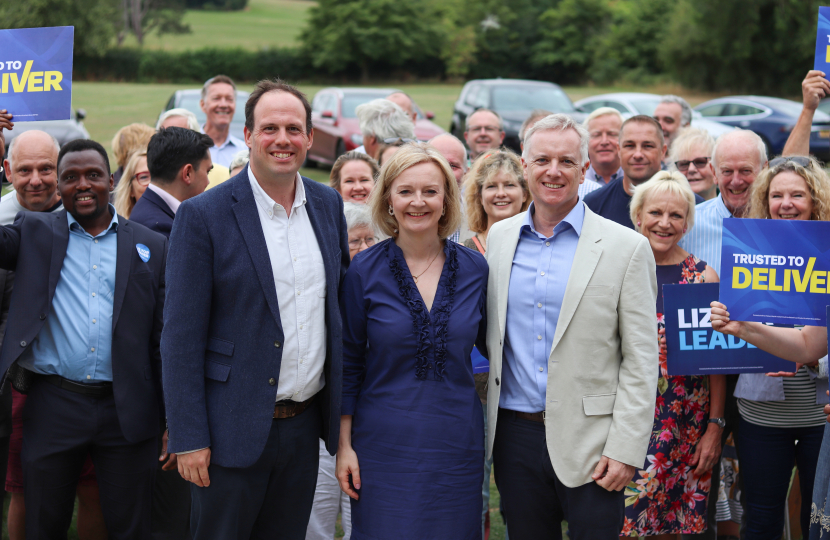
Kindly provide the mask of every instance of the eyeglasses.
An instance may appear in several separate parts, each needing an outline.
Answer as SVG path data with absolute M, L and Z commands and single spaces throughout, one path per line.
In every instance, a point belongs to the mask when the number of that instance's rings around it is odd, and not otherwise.
M 365 243 L 367 247 L 372 247 L 377 241 L 377 237 L 371 236 L 373 237 L 357 238 L 352 239 L 348 242 L 350 250 L 356 250 L 360 248 L 362 243 Z
M 773 160 L 769 162 L 769 168 L 773 168 L 780 165 L 790 162 L 792 162 L 802 167 L 808 167 L 812 164 L 812 160 L 808 157 L 804 156 L 794 156 L 782 157 L 784 156 L 773 159 Z
M 475 133 L 481 131 L 492 134 L 500 131 L 499 127 L 489 126 L 468 126 L 467 131 L 471 133 Z
M 383 140 L 383 143 L 389 145 L 401 145 L 411 143 L 415 143 L 419 141 L 407 138 L 402 138 L 398 137 L 396 138 L 388 138 Z
M 689 168 L 690 164 L 694 164 L 695 168 L 699 170 L 705 167 L 708 163 L 710 158 L 708 157 L 701 157 L 690 160 L 684 160 L 676 161 L 675 165 L 678 171 L 685 173 Z
M 133 176 L 131 180 L 135 180 L 141 185 L 145 186 L 149 185 L 151 180 L 151 176 L 149 172 L 145 173 L 140 173 Z

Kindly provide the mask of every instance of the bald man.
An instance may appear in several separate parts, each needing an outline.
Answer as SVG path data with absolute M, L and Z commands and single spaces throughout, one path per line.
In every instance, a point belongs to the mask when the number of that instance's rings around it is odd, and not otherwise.
M 406 114 L 410 117 L 413 123 L 416 123 L 417 116 L 412 99 L 405 93 L 401 92 L 396 92 L 389 95 L 386 99 L 393 102 L 403 109 Z
M 467 151 L 464 145 L 458 138 L 453 135 L 448 133 L 444 133 L 433 138 L 429 142 L 448 162 L 458 184 L 461 188 L 464 176 L 468 169 Z M 472 237 L 474 233 L 470 231 L 465 216 L 459 229 L 450 235 L 448 239 L 455 242 L 463 242 Z M 464 209 L 463 198 L 463 194 L 461 208 Z

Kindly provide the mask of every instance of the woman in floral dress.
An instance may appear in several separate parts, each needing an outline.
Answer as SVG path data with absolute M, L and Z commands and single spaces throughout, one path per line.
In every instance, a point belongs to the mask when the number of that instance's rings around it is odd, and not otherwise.
M 679 534 L 695 534 L 705 532 L 707 525 L 707 506 L 711 484 L 712 468 L 720 455 L 721 426 L 709 420 L 723 417 L 726 381 L 724 376 L 671 376 L 667 375 L 666 352 L 663 337 L 659 360 L 659 376 L 654 425 L 644 468 L 637 472 L 625 492 L 625 520 L 621 536 L 655 536 L 659 538 L 673 538 Z M 631 202 L 631 217 L 638 231 L 648 238 L 655 257 L 658 292 L 656 309 L 658 329 L 664 328 L 662 285 L 667 284 L 689 284 L 719 281 L 716 272 L 704 262 L 679 247 L 678 243 L 694 222 L 694 195 L 686 179 L 679 173 L 660 172 L 647 182 L 637 187 Z

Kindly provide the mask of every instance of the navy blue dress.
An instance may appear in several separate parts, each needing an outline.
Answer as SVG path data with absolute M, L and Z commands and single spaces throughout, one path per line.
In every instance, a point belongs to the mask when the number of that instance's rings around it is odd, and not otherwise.
M 427 311 L 398 246 L 390 238 L 355 256 L 342 284 L 341 305 L 344 327 L 343 389 L 342 414 L 353 415 L 352 445 L 357 455 L 361 479 L 360 500 L 352 500 L 352 539 L 481 540 L 481 488 L 484 456 L 481 405 L 475 389 L 470 353 L 476 341 L 486 333 L 485 309 L 488 266 L 482 255 L 448 240 L 444 249 L 446 258 L 431 311 Z

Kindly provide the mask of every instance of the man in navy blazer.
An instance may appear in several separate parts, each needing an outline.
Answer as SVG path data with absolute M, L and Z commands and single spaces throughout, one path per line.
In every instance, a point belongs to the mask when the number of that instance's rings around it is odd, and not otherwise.
M 282 82 L 260 81 L 246 104 L 245 141 L 251 149 L 250 165 L 230 180 L 180 206 L 172 229 L 162 350 L 170 452 L 178 454 L 178 470 L 192 484 L 191 532 L 194 540 L 246 538 L 304 539 L 313 499 L 318 465 L 318 439 L 322 437 L 333 455 L 338 444 L 342 373 L 342 326 L 338 304 L 338 288 L 350 260 L 341 197 L 333 190 L 297 174 L 313 139 L 310 104 L 299 90 Z
M 11 226 L 0 227 L 0 267 L 17 272 L 0 360 L 0 372 L 20 391 L 28 393 L 23 427 L 23 464 L 27 538 L 65 538 L 72 518 L 76 485 L 83 462 L 89 453 L 95 465 L 106 526 L 111 539 L 150 539 L 150 514 L 157 439 L 163 418 L 160 381 L 160 341 L 165 290 L 166 238 L 116 215 L 109 198 L 113 183 L 106 151 L 95 141 L 79 140 L 65 144 L 58 157 L 58 186 L 65 210 L 54 214 L 21 212 Z
M 136 203 L 130 216 L 131 221 L 137 222 L 169 238 L 176 212 L 181 202 L 204 192 L 209 182 L 208 175 L 213 167 L 209 149 L 213 144 L 213 140 L 207 135 L 188 129 L 176 127 L 160 128 L 149 141 L 147 152 L 147 163 L 151 178 L 151 182 L 140 199 Z

